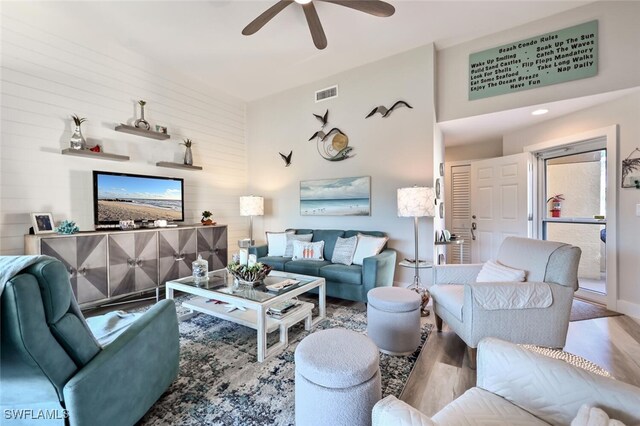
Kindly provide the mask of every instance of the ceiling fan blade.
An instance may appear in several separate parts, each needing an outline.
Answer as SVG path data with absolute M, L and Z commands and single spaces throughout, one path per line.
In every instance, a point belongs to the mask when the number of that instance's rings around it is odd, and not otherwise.
M 315 7 L 312 2 L 302 5 L 312 37 L 315 45 L 318 49 L 322 49 L 326 48 L 327 44 L 327 40 L 322 26 Z
M 390 4 L 380 0 L 318 0 L 343 6 L 367 13 L 379 17 L 389 17 L 395 13 L 395 8 Z
M 242 32 L 243 35 L 251 35 L 255 33 L 259 30 L 286 7 L 294 2 L 294 0 L 281 0 L 272 6 L 256 18 L 243 29 Z

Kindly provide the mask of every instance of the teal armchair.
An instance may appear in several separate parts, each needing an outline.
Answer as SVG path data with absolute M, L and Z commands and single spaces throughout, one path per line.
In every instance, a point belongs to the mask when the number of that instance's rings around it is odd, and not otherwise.
M 102 426 L 113 425 L 133 425 L 139 420 L 177 377 L 179 357 L 179 340 L 176 310 L 172 300 L 164 300 L 154 306 L 111 343 L 103 347 L 98 344 L 86 323 L 72 292 L 67 270 L 59 260 L 45 259 L 27 268 L 6 283 L 1 300 L 1 332 L 0 401 L 4 425 L 33 424 L 60 424 Z

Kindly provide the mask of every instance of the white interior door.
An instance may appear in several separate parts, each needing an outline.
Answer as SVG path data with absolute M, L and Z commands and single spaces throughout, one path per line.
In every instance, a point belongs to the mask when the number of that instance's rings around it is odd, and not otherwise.
M 528 152 L 508 156 L 476 161 L 471 163 L 471 232 L 472 236 L 471 251 L 471 259 L 473 263 L 481 263 L 496 257 L 499 246 L 507 236 L 520 236 L 527 237 L 531 236 L 532 223 L 531 200 L 531 156 Z

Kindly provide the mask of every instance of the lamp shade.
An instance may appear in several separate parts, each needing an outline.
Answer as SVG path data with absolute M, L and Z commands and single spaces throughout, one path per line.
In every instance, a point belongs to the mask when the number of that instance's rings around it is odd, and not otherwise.
M 399 217 L 435 217 L 435 192 L 434 188 L 428 187 L 419 187 L 415 186 L 413 187 L 401 188 L 397 190 L 397 209 Z
M 240 216 L 260 216 L 264 215 L 264 198 L 259 196 L 240 196 Z

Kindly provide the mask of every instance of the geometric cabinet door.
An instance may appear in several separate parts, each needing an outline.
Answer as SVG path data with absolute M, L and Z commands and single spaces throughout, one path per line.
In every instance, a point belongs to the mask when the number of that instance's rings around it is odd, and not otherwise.
M 158 232 L 160 283 L 163 284 L 167 281 L 189 276 L 192 274 L 192 262 L 196 260 L 196 229 L 192 228 L 191 229 L 173 230 L 163 230 Z
M 197 229 L 197 254 L 203 256 L 201 257 L 209 262 L 209 270 L 214 270 L 226 268 L 228 259 L 227 226 L 208 226 Z
M 110 297 L 122 295 L 153 288 L 157 286 L 158 281 L 157 232 L 132 232 L 131 233 L 115 234 L 109 234 L 109 251 Z
M 108 287 L 106 257 L 107 235 L 92 235 L 90 236 L 62 237 L 42 238 L 40 250 L 41 254 L 50 256 L 62 261 L 69 273 L 72 289 L 79 304 L 83 304 L 108 298 Z

